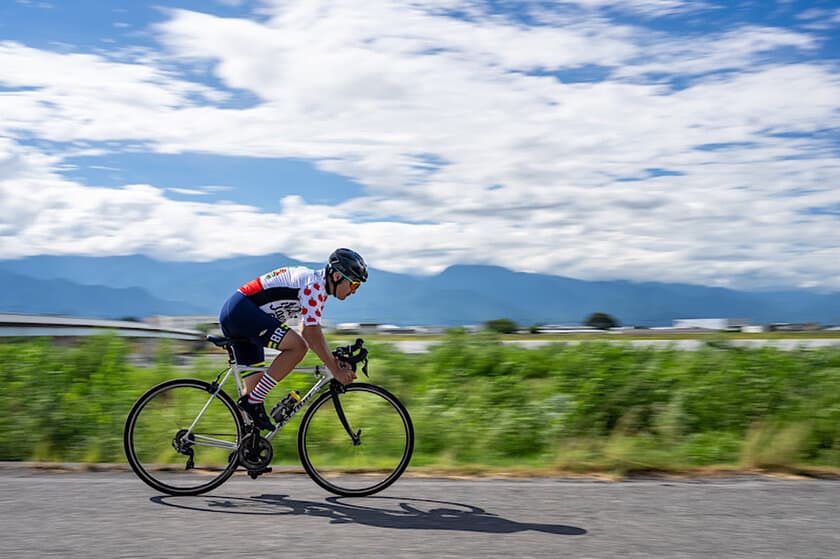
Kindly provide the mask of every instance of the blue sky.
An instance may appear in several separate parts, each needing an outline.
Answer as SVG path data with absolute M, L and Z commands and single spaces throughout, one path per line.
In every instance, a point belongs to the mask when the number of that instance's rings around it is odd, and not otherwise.
M 432 274 L 452 264 L 477 263 L 581 278 L 674 281 L 750 289 L 800 287 L 840 291 L 840 7 L 829 1 L 578 0 L 569 2 L 329 0 L 75 1 L 6 0 L 0 4 L 0 259 L 43 254 L 144 254 L 163 259 L 210 260 L 224 255 L 283 253 L 303 261 L 318 262 L 337 245 L 353 246 L 378 269 Z

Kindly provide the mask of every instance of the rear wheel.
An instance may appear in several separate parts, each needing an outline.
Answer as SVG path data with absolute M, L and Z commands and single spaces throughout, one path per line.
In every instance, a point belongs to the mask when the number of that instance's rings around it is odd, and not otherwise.
M 381 491 L 397 480 L 407 467 L 413 453 L 414 439 L 413 425 L 406 409 L 396 397 L 382 387 L 361 383 L 355 383 L 344 387 L 344 392 L 334 396 L 332 391 L 321 395 L 309 408 L 302 419 L 298 436 L 299 456 L 306 471 L 315 482 L 328 491 L 345 496 L 365 496 Z M 338 398 L 338 406 L 334 398 Z
M 234 473 L 238 465 L 237 449 L 245 431 L 242 416 L 233 400 L 224 392 L 215 393 L 215 386 L 197 379 L 176 379 L 153 387 L 135 403 L 127 417 L 124 433 L 124 449 L 131 468 L 143 481 L 156 490 L 172 495 L 197 495 L 215 489 Z

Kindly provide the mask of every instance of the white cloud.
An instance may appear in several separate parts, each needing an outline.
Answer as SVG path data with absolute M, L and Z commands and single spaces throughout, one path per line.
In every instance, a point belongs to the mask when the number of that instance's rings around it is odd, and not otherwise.
M 607 7 L 620 10 L 635 12 L 648 16 L 661 16 L 673 14 L 706 10 L 710 8 L 710 4 L 706 2 L 694 0 L 687 1 L 685 0 L 573 0 L 573 3 L 589 8 L 603 8 Z
M 764 66 L 773 66 L 777 64 L 771 59 L 767 60 L 769 53 L 785 47 L 806 50 L 815 48 L 817 41 L 811 36 L 796 32 L 764 27 L 744 27 L 715 36 L 673 38 L 660 35 L 652 36 L 651 44 L 643 49 L 643 56 L 647 60 L 623 67 L 616 74 L 622 76 L 639 76 L 651 73 L 657 73 L 669 76 L 692 76 L 710 72 L 755 70 Z
M 190 97 L 214 94 L 207 86 L 178 79 L 153 66 L 140 63 L 128 64 L 110 61 L 93 54 L 64 54 L 33 49 L 14 42 L 0 42 L 0 85 L 12 91 L 0 93 L 3 98 L 4 114 L 0 124 L 0 134 L 13 135 L 24 130 L 40 138 L 54 141 L 130 139 L 155 142 L 161 130 L 165 130 L 167 114 L 191 105 Z
M 767 54 L 781 48 L 813 53 L 814 39 L 806 34 L 764 27 L 743 27 L 700 38 L 668 36 L 592 17 L 533 27 L 476 12 L 468 22 L 402 2 L 292 1 L 266 3 L 265 19 L 250 21 L 177 10 L 157 30 L 168 51 L 130 62 L 90 55 L 43 52 L 15 43 L 0 43 L 0 84 L 16 91 L 4 92 L 0 134 L 15 139 L 22 133 L 61 142 L 131 140 L 163 152 L 200 151 L 223 154 L 305 158 L 365 185 L 366 195 L 331 207 L 311 205 L 302 197 L 285 197 L 273 214 L 245 206 L 172 201 L 155 185 L 128 185 L 118 189 L 89 188 L 58 176 L 59 158 L 7 139 L 0 147 L 0 234 L 16 241 L 2 243 L 0 258 L 47 252 L 121 253 L 144 252 L 161 257 L 209 259 L 245 250 L 254 254 L 276 251 L 317 262 L 338 242 L 353 244 L 377 267 L 404 271 L 437 270 L 456 262 L 490 262 L 513 268 L 593 278 L 621 277 L 734 285 L 813 284 L 840 289 L 840 227 L 828 209 L 839 208 L 837 142 L 813 132 L 840 129 L 840 75 L 831 66 L 814 61 L 779 63 Z M 261 103 L 246 109 L 222 109 L 213 105 L 228 94 L 186 79 L 172 62 L 210 69 L 226 86 L 256 93 Z M 606 68 L 608 79 L 593 83 L 562 83 L 551 75 L 589 65 Z M 643 0 L 625 6 L 655 14 L 688 8 L 686 2 Z M 613 3 L 593 0 L 579 2 L 596 9 Z M 672 90 L 671 79 L 691 80 Z
M 54 5 L 48 2 L 38 2 L 31 0 L 15 0 L 16 3 L 22 6 L 31 8 L 46 9 L 50 9 L 54 7 Z
M 177 188 L 170 188 L 166 190 L 175 193 L 190 196 L 206 196 L 208 193 L 202 190 L 197 189 Z
M 831 9 L 813 8 L 803 11 L 797 15 L 797 19 L 809 22 L 809 23 L 819 27 L 817 28 L 825 29 L 829 28 L 834 24 L 840 23 L 840 8 Z

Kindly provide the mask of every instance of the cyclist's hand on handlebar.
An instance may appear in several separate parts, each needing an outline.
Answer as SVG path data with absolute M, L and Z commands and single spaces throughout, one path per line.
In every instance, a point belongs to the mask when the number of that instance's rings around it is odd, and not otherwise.
M 338 361 L 339 368 L 338 371 L 333 371 L 333 376 L 342 384 L 346 385 L 352 383 L 356 379 L 356 375 L 349 364 L 342 361 Z

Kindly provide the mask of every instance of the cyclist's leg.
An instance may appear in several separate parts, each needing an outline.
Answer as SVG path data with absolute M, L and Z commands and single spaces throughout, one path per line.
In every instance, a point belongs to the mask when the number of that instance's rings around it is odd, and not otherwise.
M 304 358 L 308 349 L 308 345 L 302 337 L 297 332 L 283 325 L 281 327 L 286 329 L 281 341 L 275 345 L 281 353 L 274 359 L 267 372 L 275 381 L 279 382 L 289 374 Z M 279 334 L 280 329 L 275 331 L 275 335 Z
M 248 366 L 259 367 L 265 366 L 265 362 L 264 349 L 259 344 L 240 342 L 232 345 L 235 357 L 238 363 L 243 364 Z M 265 373 L 259 371 L 243 373 L 242 377 L 244 388 L 243 394 L 248 394 L 260 380 Z
M 264 382 L 261 390 L 265 392 L 269 390 L 289 374 L 303 359 L 308 349 L 307 344 L 299 334 L 285 325 L 278 322 L 278 326 L 262 337 L 269 340 L 263 343 L 268 347 L 279 350 L 280 354 L 274 359 L 267 372 L 271 379 Z M 245 379 L 246 392 L 250 394 L 263 380 L 263 375 L 254 375 Z

